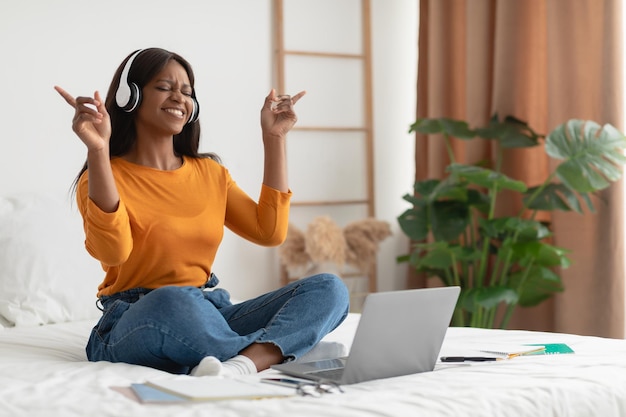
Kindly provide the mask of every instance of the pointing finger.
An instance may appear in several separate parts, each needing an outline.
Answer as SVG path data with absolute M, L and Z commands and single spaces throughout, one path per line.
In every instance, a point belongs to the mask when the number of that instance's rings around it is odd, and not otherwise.
M 70 95 L 70 94 L 60 87 L 56 86 L 54 86 L 54 88 L 64 99 L 70 106 L 75 107 L 76 105 L 76 101 L 73 96 Z
M 292 103 L 294 104 L 301 98 L 306 94 L 306 91 L 302 91 L 292 97 Z

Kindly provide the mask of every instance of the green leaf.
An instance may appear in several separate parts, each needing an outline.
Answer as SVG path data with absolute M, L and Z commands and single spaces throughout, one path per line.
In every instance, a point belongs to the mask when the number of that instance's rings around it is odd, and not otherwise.
M 441 181 L 437 179 L 417 181 L 414 185 L 414 195 L 407 194 L 403 196 L 403 199 L 413 204 L 413 208 L 408 209 L 397 218 L 401 230 L 412 240 L 417 241 L 421 241 L 427 238 L 430 228 L 429 211 L 428 206 L 430 203 L 431 195 L 437 188 Z
M 510 236 L 516 236 L 516 241 L 520 242 L 527 241 L 536 241 L 541 240 L 551 235 L 550 230 L 542 223 L 534 220 L 518 218 L 519 217 L 502 217 L 489 220 L 485 219 L 479 219 L 479 224 L 484 235 L 494 239 L 503 240 Z
M 419 133 L 428 134 L 433 134 L 442 133 L 442 127 L 438 119 L 418 119 L 410 126 L 409 133 L 415 132 Z
M 443 131 L 450 136 L 460 139 L 467 140 L 472 139 L 476 136 L 475 132 L 471 130 L 466 122 L 457 120 L 445 118 L 440 119 L 440 121 Z
M 603 176 L 590 165 L 590 159 L 587 155 L 576 159 L 572 159 L 565 162 L 558 166 L 556 172 L 558 177 L 569 187 L 578 191 L 585 192 L 591 192 L 604 189 L 610 184 Z
M 517 288 L 520 296 L 519 301 L 520 306 L 528 307 L 537 305 L 551 297 L 557 292 L 562 292 L 564 289 L 561 279 L 558 275 L 548 268 L 539 266 L 534 266 L 527 270 L 520 271 L 510 275 L 509 280 L 510 285 Z
M 472 201 L 468 200 L 468 194 L 467 185 L 449 178 L 443 181 L 435 180 L 428 180 L 416 182 L 414 188 L 416 195 L 404 195 L 404 199 L 412 203 L 413 207 L 407 210 L 398 217 L 399 224 L 403 232 L 412 240 L 421 241 L 426 239 L 431 230 L 436 240 L 453 240 L 463 232 L 469 224 L 469 204 L 473 203 L 476 198 L 475 193 L 471 193 Z
M 437 188 L 441 181 L 442 180 L 436 179 L 428 179 L 424 180 L 415 182 L 414 186 L 414 190 L 415 194 L 427 197 L 431 195 Z
M 430 226 L 435 240 L 446 240 L 451 241 L 456 239 L 463 233 L 470 223 L 470 212 L 468 204 L 464 202 L 456 201 L 438 201 L 433 203 L 429 208 Z
M 397 218 L 398 222 L 401 229 L 406 235 L 410 239 L 414 241 L 421 241 L 426 239 L 428 235 L 429 229 L 428 211 L 425 207 L 415 206 L 414 208 L 408 209 Z
M 524 182 L 512 179 L 501 173 L 485 168 L 469 165 L 455 163 L 448 166 L 447 171 L 453 174 L 464 178 L 471 183 L 480 186 L 490 188 L 495 186 L 499 189 L 507 189 L 520 192 L 523 192 L 527 190 L 527 186 Z
M 610 182 L 618 180 L 621 176 L 621 166 L 626 163 L 626 158 L 623 153 L 626 146 L 626 139 L 622 133 L 609 124 L 602 126 L 592 121 L 572 119 L 554 129 L 548 136 L 546 140 L 546 152 L 553 158 L 564 160 L 556 169 L 557 176 L 567 187 L 581 193 L 588 193 L 600 190 L 609 186 Z
M 430 119 L 418 119 L 410 126 L 409 133 L 414 132 L 425 134 L 443 134 L 460 139 L 467 140 L 471 139 L 475 137 L 475 132 L 471 130 L 466 122 L 447 118 L 432 118 Z
M 539 144 L 539 140 L 542 136 L 537 134 L 529 127 L 527 123 L 508 115 L 503 122 L 499 121 L 496 114 L 490 121 L 487 127 L 476 129 L 477 135 L 486 139 L 497 140 L 502 148 L 512 148 L 531 147 Z
M 462 292 L 459 304 L 462 308 L 471 313 L 476 312 L 478 307 L 488 309 L 494 308 L 503 303 L 510 305 L 518 303 L 519 295 L 515 289 L 505 286 L 490 286 L 488 287 L 473 288 L 463 289 Z
M 430 243 L 424 243 L 416 244 L 411 259 L 411 264 L 421 270 L 425 270 L 429 269 L 436 270 L 444 270 L 452 267 L 457 262 L 468 262 L 480 259 L 480 252 L 473 248 L 455 244 L 451 244 L 447 242 L 432 242 Z
M 439 269 L 444 270 L 452 267 L 455 261 L 454 252 L 450 246 L 445 242 L 437 242 L 436 244 L 429 247 L 422 247 L 421 250 L 414 252 L 417 256 L 412 259 L 413 264 L 417 269 L 422 268 Z
M 422 197 L 409 194 L 405 194 L 402 198 L 406 201 L 410 202 L 412 205 L 423 206 L 427 204 L 427 201 Z
M 483 213 L 488 213 L 490 204 L 490 200 L 488 195 L 479 191 L 475 189 L 467 189 L 467 202 L 468 206 L 473 207 Z
M 424 205 L 442 199 L 453 199 L 463 201 L 467 200 L 468 191 L 466 182 L 463 182 L 456 178 L 449 177 L 443 180 L 434 179 L 418 181 L 414 185 L 415 198 L 405 198 L 405 200 Z
M 468 183 L 457 178 L 450 176 L 438 183 L 437 186 L 432 189 L 429 195 L 427 195 L 429 202 L 447 200 L 468 201 Z
M 551 211 L 555 210 L 566 211 L 574 211 L 580 214 L 583 213 L 582 207 L 575 191 L 562 184 L 553 183 L 548 185 L 537 194 L 528 205 L 529 198 L 534 195 L 539 187 L 533 187 L 528 189 L 523 199 L 524 204 L 531 210 L 540 210 Z M 588 207 L 591 212 L 595 211 L 590 199 L 581 194 L 580 197 L 587 203 Z
M 416 182 L 414 186 L 415 195 L 405 195 L 403 199 L 413 204 L 413 208 L 408 209 L 398 217 L 399 224 L 404 233 L 411 239 L 417 241 L 423 241 L 431 231 L 436 240 L 455 240 L 470 224 L 470 207 L 476 205 L 480 210 L 485 206 L 486 200 L 482 194 L 475 190 L 470 190 L 466 181 L 462 181 L 458 178 L 449 177 L 443 180 L 427 180 Z
M 538 241 L 528 241 L 524 242 L 511 243 L 510 247 L 514 260 L 520 263 L 522 266 L 531 264 L 539 266 L 550 267 L 557 267 L 566 268 L 570 266 L 571 262 L 566 255 L 571 251 Z

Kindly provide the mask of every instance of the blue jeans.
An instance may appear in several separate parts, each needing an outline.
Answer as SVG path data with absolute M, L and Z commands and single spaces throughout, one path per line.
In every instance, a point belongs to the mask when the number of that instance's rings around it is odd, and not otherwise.
M 253 343 L 271 343 L 279 347 L 285 359 L 298 358 L 307 352 L 346 318 L 349 308 L 349 296 L 346 287 L 339 278 L 331 274 L 321 274 L 296 281 L 284 287 L 248 301 L 233 305 L 227 292 L 221 289 L 209 291 L 202 288 L 168 286 L 155 289 L 136 288 L 100 298 L 104 314 L 92 331 L 86 349 L 88 360 L 96 361 L 122 362 L 147 366 L 173 373 L 186 374 L 206 356 L 213 356 L 223 361 L 234 356 Z M 213 276 L 205 287 L 217 285 L 217 279 Z

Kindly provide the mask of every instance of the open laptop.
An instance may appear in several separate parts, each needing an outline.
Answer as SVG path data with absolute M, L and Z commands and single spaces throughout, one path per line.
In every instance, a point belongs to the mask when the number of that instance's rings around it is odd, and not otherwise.
M 351 384 L 366 381 L 429 371 L 433 371 L 460 292 L 460 287 L 443 287 L 422 289 L 373 293 L 366 297 L 361 316 L 348 357 L 310 362 L 289 362 L 271 366 L 276 370 L 295 377 L 341 384 Z

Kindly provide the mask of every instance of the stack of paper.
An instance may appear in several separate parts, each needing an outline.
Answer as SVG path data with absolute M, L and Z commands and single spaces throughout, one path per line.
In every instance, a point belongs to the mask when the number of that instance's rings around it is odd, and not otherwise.
M 193 401 L 216 401 L 240 399 L 258 399 L 265 398 L 286 397 L 295 395 L 295 389 L 265 384 L 257 380 L 237 379 L 218 377 L 193 377 L 185 376 L 170 379 L 150 380 L 142 384 L 132 384 L 131 389 L 140 402 L 147 403 L 163 403 Z

